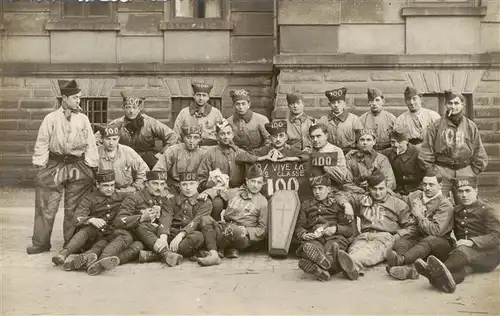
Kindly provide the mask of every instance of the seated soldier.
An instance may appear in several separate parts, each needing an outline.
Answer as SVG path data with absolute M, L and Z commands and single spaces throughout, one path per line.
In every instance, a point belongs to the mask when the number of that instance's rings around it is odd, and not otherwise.
M 412 222 L 411 214 L 407 204 L 398 198 L 389 194 L 389 190 L 385 176 L 378 169 L 367 179 L 368 189 L 366 194 L 348 193 L 340 197 L 339 202 L 346 207 L 352 207 L 361 220 L 361 234 L 356 237 L 350 246 L 348 253 L 342 250 L 338 251 L 338 261 L 345 276 L 352 280 L 356 280 L 359 275 L 364 275 L 363 267 L 373 266 L 385 260 L 388 250 L 392 248 L 395 241 L 404 236 L 410 233 L 409 228 Z
M 115 185 L 117 192 L 126 192 L 131 193 L 143 188 L 146 172 L 149 171 L 149 167 L 139 155 L 131 148 L 126 145 L 119 144 L 120 136 L 120 125 L 109 125 L 102 127 L 98 127 L 100 133 L 102 137 L 102 145 L 98 146 L 99 162 L 99 169 L 113 169 L 115 173 Z
M 453 228 L 453 207 L 449 199 L 443 196 L 441 192 L 442 175 L 429 172 L 423 177 L 422 184 L 423 191 L 414 191 L 404 198 L 409 206 L 415 219 L 412 230 L 412 233 L 397 240 L 387 256 L 387 271 L 389 275 L 399 280 L 414 279 L 418 278 L 418 273 L 412 264 L 419 258 L 426 258 L 431 254 L 436 256 L 441 259 L 445 259 L 451 250 L 454 242 L 450 235 Z
M 203 217 L 200 226 L 204 236 L 206 248 L 210 252 L 210 256 L 206 258 L 201 258 L 197 261 L 202 265 L 211 265 L 220 263 L 215 257 L 217 250 L 225 251 L 225 257 L 230 258 L 238 258 L 239 254 L 239 250 L 244 250 L 254 245 L 258 246 L 266 237 L 267 233 L 268 209 L 268 201 L 260 192 L 264 183 L 264 179 L 262 171 L 258 166 L 252 165 L 246 172 L 245 184 L 238 188 L 234 188 L 219 193 L 227 203 L 228 207 L 222 212 L 221 216 L 223 223 L 218 222 L 211 217 Z M 203 198 L 207 199 L 207 194 Z
M 78 206 L 75 212 L 74 219 L 74 223 L 78 230 L 59 253 L 51 259 L 57 265 L 61 265 L 64 270 L 69 271 L 84 268 L 92 275 L 98 274 L 103 271 L 112 269 L 121 263 L 123 264 L 133 259 L 137 256 L 142 247 L 140 242 L 133 243 L 133 237 L 128 231 L 112 228 L 112 223 L 120 208 L 124 195 L 116 192 L 115 187 L 115 175 L 113 170 L 102 170 L 96 173 L 97 190 L 87 195 Z M 101 252 L 89 251 L 71 258 L 67 258 L 71 254 L 78 253 L 87 245 L 97 242 L 100 246 Z
M 385 150 L 381 152 L 383 154 L 388 158 L 393 170 L 396 182 L 396 187 L 395 192 L 402 195 L 407 195 L 411 192 L 419 189 L 420 184 L 425 171 L 422 161 L 418 159 L 418 150 L 416 146 L 408 142 L 408 138 L 409 132 L 406 126 L 400 126 L 391 132 L 390 137 L 391 148 Z
M 443 261 L 432 255 L 428 257 L 427 263 L 420 259 L 415 262 L 415 266 L 420 274 L 426 277 L 435 288 L 448 293 L 453 293 L 457 285 L 463 282 L 467 274 L 471 272 L 491 272 L 500 264 L 500 217 L 498 211 L 478 199 L 477 177 L 460 177 L 453 180 L 461 203 L 454 208 L 454 234 L 457 239 L 456 247 L 452 251 L 447 259 Z
M 358 149 L 351 150 L 346 156 L 346 163 L 348 171 L 346 181 L 349 183 L 344 187 L 348 190 L 351 190 L 358 193 L 363 193 L 367 187 L 367 177 L 370 176 L 375 169 L 379 170 L 385 175 L 387 187 L 392 190 L 396 188 L 395 180 L 391 165 L 387 157 L 379 153 L 373 149 L 376 142 L 376 137 L 373 130 L 363 129 L 360 133 L 356 143 Z
M 330 275 L 339 271 L 337 256 L 338 249 L 346 251 L 350 243 L 349 239 L 356 233 L 356 223 L 353 219 L 353 214 L 346 214 L 342 206 L 338 204 L 335 198 L 332 194 L 331 181 L 327 175 L 322 175 L 309 178 L 314 198 L 303 202 L 299 215 L 294 234 L 301 244 L 297 250 L 297 256 L 301 258 L 298 264 L 300 269 L 307 273 L 314 275 L 321 281 L 329 281 Z
M 137 239 L 143 243 L 146 249 L 152 250 L 156 253 L 171 267 L 180 264 L 183 258 L 182 256 L 170 251 L 168 245 L 168 238 L 170 231 L 173 215 L 172 196 L 166 190 L 166 181 L 163 176 L 163 172 L 153 171 L 148 171 L 146 177 L 145 188 L 126 197 L 123 202 L 120 211 L 117 215 L 114 222 L 115 227 L 125 229 L 132 231 Z
M 180 192 L 180 174 L 186 172 L 197 172 L 199 166 L 203 157 L 205 156 L 206 149 L 199 146 L 202 139 L 202 135 L 203 127 L 200 125 L 194 125 L 188 126 L 186 125 L 182 127 L 182 141 L 183 143 L 170 146 L 160 157 L 153 170 L 166 172 L 167 176 L 167 183 L 176 195 Z

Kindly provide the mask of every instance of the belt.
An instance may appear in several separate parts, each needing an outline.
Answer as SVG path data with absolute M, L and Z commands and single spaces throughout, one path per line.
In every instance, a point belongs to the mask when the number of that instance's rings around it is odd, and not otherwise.
M 49 158 L 50 160 L 54 160 L 58 162 L 61 162 L 65 164 L 71 164 L 80 161 L 84 160 L 84 155 L 79 156 L 73 155 L 63 155 L 51 152 L 49 152 Z
M 447 161 L 441 161 L 437 160 L 435 164 L 440 166 L 443 167 L 448 168 L 453 170 L 457 170 L 462 169 L 470 165 L 470 163 L 469 161 L 465 162 L 461 161 L 463 162 Z
M 407 141 L 413 145 L 417 145 L 423 142 L 423 140 L 419 138 L 412 138 Z

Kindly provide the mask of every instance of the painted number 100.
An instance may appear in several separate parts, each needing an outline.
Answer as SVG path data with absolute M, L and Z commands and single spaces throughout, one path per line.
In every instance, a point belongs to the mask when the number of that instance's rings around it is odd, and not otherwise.
M 293 177 L 285 181 L 286 180 L 281 178 L 277 179 L 268 179 L 267 183 L 267 187 L 268 195 L 273 195 L 275 191 L 284 190 L 293 190 L 298 191 L 299 189 L 299 183 L 297 179 Z

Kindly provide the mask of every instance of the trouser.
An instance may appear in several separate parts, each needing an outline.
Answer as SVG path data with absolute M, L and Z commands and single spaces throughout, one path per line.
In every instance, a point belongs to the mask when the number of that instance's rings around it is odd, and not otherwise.
M 443 260 L 447 258 L 453 246 L 453 240 L 449 237 L 428 236 L 423 238 L 421 236 L 411 238 L 403 237 L 395 241 L 393 249 L 397 254 L 404 257 L 404 264 L 411 264 L 420 258 L 424 259 L 431 255 L 435 255 L 438 259 Z
M 35 181 L 35 205 L 34 224 L 32 242 L 35 247 L 50 249 L 51 245 L 50 241 L 56 214 L 64 191 L 64 210 L 63 233 L 65 243 L 68 242 L 73 235 L 75 229 L 72 222 L 74 213 L 77 206 L 81 201 L 85 194 L 91 191 L 94 183 L 92 169 L 81 160 L 71 163 L 66 163 L 60 162 L 50 159 L 46 167 L 38 172 Z
M 101 236 L 86 253 L 94 253 L 101 259 L 112 256 L 116 256 L 120 258 L 120 264 L 126 263 L 138 256 L 140 250 L 144 249 L 143 244 L 137 241 L 135 243 L 133 236 L 128 230 L 116 229 L 110 234 Z
M 81 228 L 76 231 L 76 232 L 66 244 L 63 248 L 67 249 L 71 254 L 78 253 L 83 247 L 84 249 L 86 245 L 90 245 L 96 242 L 98 238 L 102 235 L 99 229 L 92 225 L 88 225 Z
M 450 197 L 450 192 L 452 193 L 452 197 L 455 205 L 460 203 L 457 191 L 453 186 L 451 182 L 453 178 L 466 176 L 467 177 L 472 177 L 476 176 L 472 170 L 470 166 L 461 169 L 455 170 L 445 167 L 436 164 L 435 167 L 437 172 L 441 174 L 443 179 L 441 185 L 442 189 L 441 190 L 444 197 Z
M 210 216 L 203 216 L 200 221 L 199 228 L 203 235 L 206 249 L 210 251 L 213 250 L 217 250 L 224 251 L 224 249 L 232 249 L 243 250 L 251 246 L 250 240 L 247 236 L 243 236 L 238 234 L 228 234 L 227 232 L 231 229 L 233 224 L 218 222 Z
M 364 267 L 369 266 L 373 266 L 385 260 L 387 251 L 393 247 L 394 241 L 394 237 L 388 232 L 365 232 L 358 235 L 349 247 L 349 254 L 355 263 L 358 272 L 362 272 Z
M 227 204 L 220 196 L 216 196 L 212 201 L 213 208 L 211 214 L 211 216 L 214 220 L 219 221 L 221 220 L 221 212 L 226 208 Z
M 202 233 L 198 231 L 194 231 L 193 233 L 187 234 L 179 244 L 178 253 L 185 257 L 190 257 L 199 249 L 200 249 L 204 242 Z M 141 223 L 134 231 L 135 234 L 138 240 L 142 242 L 146 249 L 154 250 L 154 245 L 158 239 L 157 232 L 157 227 L 151 223 Z M 180 229 L 172 227 L 168 239 L 170 242 L 180 231 Z
M 337 244 L 339 249 L 345 251 L 348 249 L 349 243 L 348 239 L 343 236 L 336 235 L 338 236 L 322 237 L 313 241 L 309 241 L 301 242 L 301 244 L 306 243 L 310 243 L 314 244 L 323 249 L 326 256 L 331 262 L 330 275 L 341 271 L 337 258 L 337 253 L 332 249 L 334 244 Z M 303 259 L 308 259 L 307 257 Z
M 490 249 L 478 249 L 471 247 L 463 246 L 459 246 L 453 250 L 448 258 L 443 262 L 451 273 L 454 279 L 456 284 L 462 283 L 466 276 L 466 268 L 467 266 L 471 267 L 473 272 L 489 272 L 494 270 L 500 263 L 500 249 L 497 247 Z

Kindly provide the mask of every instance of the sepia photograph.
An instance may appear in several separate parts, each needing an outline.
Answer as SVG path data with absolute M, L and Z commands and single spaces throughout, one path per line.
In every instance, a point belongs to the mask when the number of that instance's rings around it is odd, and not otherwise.
M 500 315 L 500 0 L 0 0 L 0 315 Z

